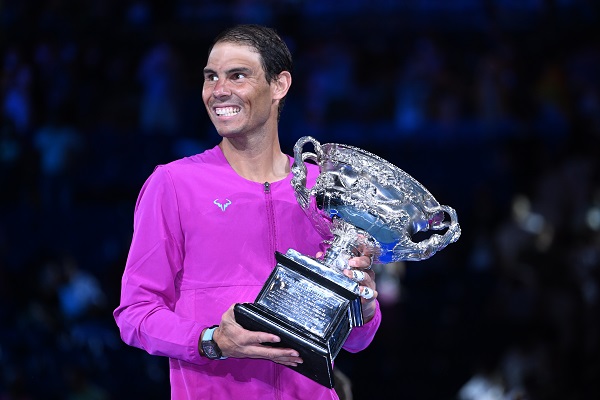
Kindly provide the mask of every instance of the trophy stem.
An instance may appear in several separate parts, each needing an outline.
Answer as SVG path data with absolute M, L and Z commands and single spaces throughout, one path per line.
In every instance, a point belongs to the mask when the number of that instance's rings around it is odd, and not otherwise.
M 341 274 L 343 270 L 349 269 L 348 260 L 355 255 L 375 250 L 374 240 L 370 234 L 338 218 L 333 218 L 332 231 L 334 238 L 330 242 L 330 246 L 325 253 L 322 264 L 331 269 Z M 350 304 L 349 315 L 353 326 L 362 326 L 364 323 L 360 298 L 358 298 Z
M 330 246 L 326 252 L 323 260 L 323 264 L 339 272 L 349 268 L 348 261 L 353 256 L 365 254 L 374 255 L 377 251 L 377 244 L 374 238 L 367 232 L 339 218 L 333 218 L 333 222 L 331 230 L 334 237 L 330 242 Z
M 344 251 L 345 249 L 337 247 L 330 247 L 326 252 L 323 260 L 323 264 L 339 272 L 349 268 L 348 263 L 350 256 L 348 252 Z

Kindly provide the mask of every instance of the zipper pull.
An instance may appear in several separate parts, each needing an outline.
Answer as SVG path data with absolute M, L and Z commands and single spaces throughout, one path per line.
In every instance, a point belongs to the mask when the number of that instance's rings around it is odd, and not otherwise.
M 265 182 L 264 185 L 264 192 L 266 193 L 270 193 L 270 184 L 269 182 Z

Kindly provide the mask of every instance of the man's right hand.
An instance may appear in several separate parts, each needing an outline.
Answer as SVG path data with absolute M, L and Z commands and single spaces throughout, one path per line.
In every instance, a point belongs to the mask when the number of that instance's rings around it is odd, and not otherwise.
M 303 362 L 296 350 L 284 348 L 273 347 L 262 343 L 276 343 L 280 342 L 280 338 L 276 335 L 264 332 L 258 332 L 247 330 L 236 322 L 232 305 L 223 315 L 219 327 L 214 331 L 213 339 L 222 351 L 223 356 L 238 358 L 250 358 L 267 359 L 280 364 L 288 366 L 296 366 Z

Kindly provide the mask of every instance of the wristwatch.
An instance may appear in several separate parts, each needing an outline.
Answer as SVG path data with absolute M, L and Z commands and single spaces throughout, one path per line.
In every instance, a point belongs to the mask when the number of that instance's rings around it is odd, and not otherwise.
M 213 335 L 218 325 L 210 327 L 206 329 L 202 335 L 201 340 L 201 347 L 203 352 L 206 357 L 212 360 L 221 359 L 226 359 L 227 357 L 222 356 L 222 352 L 215 341 L 213 339 Z

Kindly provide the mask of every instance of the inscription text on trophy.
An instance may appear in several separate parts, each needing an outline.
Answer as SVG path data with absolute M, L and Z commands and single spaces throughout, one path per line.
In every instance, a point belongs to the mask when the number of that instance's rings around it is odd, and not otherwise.
M 330 328 L 332 321 L 336 319 L 337 315 L 347 305 L 348 300 L 326 289 L 301 275 L 293 270 L 278 268 L 271 278 L 257 302 L 274 314 L 320 337 L 324 337 Z

